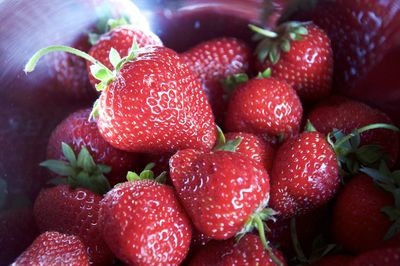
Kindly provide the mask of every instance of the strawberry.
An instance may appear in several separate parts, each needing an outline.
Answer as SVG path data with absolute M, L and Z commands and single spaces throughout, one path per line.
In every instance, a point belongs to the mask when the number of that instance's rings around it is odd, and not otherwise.
M 390 192 L 384 190 L 376 185 L 371 177 L 364 175 L 357 175 L 352 178 L 340 192 L 334 207 L 332 226 L 332 233 L 337 242 L 347 250 L 358 253 L 384 246 L 400 246 L 400 234 L 396 233 L 400 230 L 399 226 L 400 216 L 395 214 L 400 210 L 395 204 L 395 200 L 393 196 Z M 381 184 L 387 180 L 393 180 L 394 176 L 398 175 L 400 171 L 394 172 L 392 177 L 383 176 L 375 170 L 365 168 L 361 170 L 379 178 L 375 181 Z M 382 187 L 388 189 L 393 185 L 383 183 Z
M 21 265 L 80 265 L 89 265 L 89 260 L 84 245 L 78 237 L 71 235 L 62 234 L 57 232 L 45 232 L 36 238 L 29 248 L 20 255 L 12 265 L 18 266 Z
M 269 266 L 276 265 L 265 250 L 258 236 L 252 234 L 248 234 L 241 239 L 237 244 L 232 238 L 224 241 L 212 242 L 196 253 L 192 260 L 190 261 L 189 266 L 212 266 L 235 265 L 264 265 Z M 285 262 L 283 265 L 287 265 L 282 254 L 278 250 L 274 249 L 275 254 L 281 261 Z
M 225 134 L 226 141 L 232 141 L 240 137 L 242 140 L 240 144 L 236 147 L 236 152 L 240 153 L 249 157 L 261 164 L 267 171 L 270 171 L 272 167 L 272 163 L 275 151 L 271 143 L 267 142 L 262 138 L 252 134 L 240 132 L 235 133 L 229 133 Z
M 345 94 L 378 105 L 386 111 L 393 109 L 392 115 L 399 110 L 391 105 L 399 101 L 398 89 L 400 84 L 396 74 L 397 63 L 400 55 L 398 41 L 400 30 L 398 26 L 400 21 L 400 11 L 397 0 L 378 1 L 370 0 L 354 1 L 339 0 L 335 1 L 320 1 L 308 17 L 325 30 L 332 41 L 335 64 L 335 87 Z
M 276 136 L 281 138 L 296 135 L 299 129 L 303 111 L 301 103 L 295 91 L 284 81 L 273 78 L 265 78 L 261 77 L 250 80 L 238 86 L 233 92 L 228 104 L 227 114 L 225 120 L 225 130 L 233 132 L 244 132 L 256 134 L 262 134 L 272 136 Z M 263 74 L 268 75 L 268 70 Z
M 113 48 L 123 57 L 127 56 L 132 45 L 132 42 L 135 41 L 139 47 L 154 46 L 163 46 L 162 41 L 155 34 L 148 30 L 143 30 L 135 26 L 131 25 L 119 25 L 118 27 L 114 28 L 102 35 L 100 37 L 94 44 L 89 51 L 89 55 L 96 59 L 110 69 L 113 67 L 109 57 L 110 51 Z M 98 81 L 92 74 L 89 74 L 90 82 L 94 88 Z M 88 61 L 86 61 L 86 66 L 89 73 L 90 73 L 90 67 L 92 64 Z
M 350 265 L 353 259 L 353 257 L 348 255 L 331 255 L 323 258 L 317 262 L 310 265 L 317 266 L 335 266 L 339 265 L 344 266 Z
M 327 134 L 334 129 L 339 129 L 345 134 L 351 133 L 355 128 L 359 128 L 374 123 L 386 123 L 391 124 L 392 122 L 389 117 L 380 111 L 360 102 L 337 96 L 336 97 L 332 97 L 321 103 L 309 113 L 308 118 L 319 132 Z M 399 149 L 399 135 L 395 131 L 384 129 L 377 129 L 360 134 L 361 139 L 360 140 L 362 145 L 380 145 L 385 153 L 388 155 L 388 161 L 391 166 L 395 163 L 398 157 Z M 356 147 L 353 153 L 362 161 L 366 161 L 362 154 L 362 150 L 361 150 Z
M 105 174 L 107 178 L 112 185 L 117 183 L 123 180 L 128 170 L 135 169 L 140 165 L 138 155 L 119 150 L 113 147 L 103 139 L 98 130 L 96 122 L 88 120 L 91 110 L 89 109 L 82 109 L 71 114 L 60 123 L 53 131 L 50 137 L 47 148 L 47 159 L 63 160 L 67 160 L 66 156 L 64 155 L 61 144 L 65 143 L 70 146 L 75 153 L 80 152 L 83 147 L 87 148 L 94 161 L 99 164 L 103 164 L 111 167 L 111 171 Z
M 199 44 L 184 53 L 180 54 L 181 57 L 199 80 L 209 100 L 217 120 L 223 117 L 223 114 L 225 110 L 224 91 L 220 83 L 220 81 L 231 75 L 247 72 L 249 68 L 251 55 L 249 47 L 243 41 L 233 38 L 222 37 L 206 41 Z
M 163 47 L 150 47 L 139 49 L 133 45 L 130 54 L 122 59 L 116 50 L 112 49 L 110 53 L 110 60 L 116 69 L 112 71 L 90 56 L 78 50 L 67 47 L 52 46 L 38 51 L 25 66 L 25 72 L 32 72 L 38 60 L 46 53 L 59 50 L 67 51 L 85 58 L 93 63 L 91 70 L 101 82 L 95 86 L 102 91 L 99 99 L 95 104 L 93 115 L 98 118 L 97 123 L 100 132 L 105 140 L 118 149 L 134 152 L 171 152 L 186 148 L 194 148 L 208 150 L 214 145 L 216 137 L 216 131 L 212 112 L 205 95 L 196 79 L 185 64 L 174 51 Z
M 282 264 L 273 254 L 265 239 L 262 220 L 270 219 L 274 212 L 270 209 L 264 209 L 269 199 L 269 178 L 265 169 L 258 163 L 249 157 L 234 151 L 240 143 L 241 139 L 239 138 L 234 141 L 228 141 L 223 146 L 218 145 L 212 152 L 203 152 L 192 149 L 178 151 L 170 160 L 170 177 L 181 201 L 197 230 L 209 237 L 220 240 L 227 239 L 236 235 L 240 237 L 256 228 L 258 229 L 264 246 L 278 264 Z
M 112 262 L 113 256 L 100 234 L 100 230 L 98 224 L 98 214 L 102 197 L 86 189 L 80 188 L 73 189 L 66 185 L 60 185 L 55 187 L 42 189 L 35 201 L 34 208 L 34 214 L 37 225 L 42 232 L 49 231 L 57 231 L 61 233 L 69 234 L 78 236 L 84 243 L 91 263 L 98 265 L 108 265 Z
M 333 149 L 321 133 L 315 132 L 303 132 L 297 137 L 288 140 L 282 144 L 276 153 L 271 174 L 271 196 L 269 206 L 279 212 L 280 218 L 287 218 L 306 213 L 327 203 L 335 194 L 339 187 L 340 180 L 338 173 L 338 164 L 335 153 Z
M 396 266 L 400 264 L 400 248 L 387 248 L 385 249 L 380 249 L 367 252 L 361 254 L 351 261 L 348 265 L 351 266 L 362 266 L 366 265 L 371 266 Z
M 139 175 L 132 173 L 128 173 L 128 182 L 119 184 L 106 194 L 101 203 L 99 223 L 101 227 L 101 233 L 110 248 L 116 256 L 124 262 L 130 265 L 178 265 L 185 257 L 189 248 L 191 237 L 191 224 L 179 202 L 174 191 L 171 187 L 161 184 L 153 180 L 141 180 L 144 179 L 152 179 L 154 175 L 150 170 L 145 170 Z
M 332 85 L 333 59 L 333 55 L 330 40 L 324 31 L 320 28 L 312 23 L 286 22 L 276 27 L 275 32 L 270 31 L 250 25 L 253 30 L 257 32 L 256 39 L 262 39 L 256 50 L 258 61 L 257 67 L 258 71 L 262 71 L 267 68 L 271 68 L 273 77 L 282 79 L 289 83 L 298 94 L 303 101 L 315 101 L 324 98 L 330 93 Z

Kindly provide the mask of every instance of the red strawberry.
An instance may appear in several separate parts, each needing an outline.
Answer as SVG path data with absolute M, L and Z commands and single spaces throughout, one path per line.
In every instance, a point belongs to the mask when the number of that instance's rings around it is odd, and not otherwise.
M 310 265 L 317 266 L 338 266 L 336 265 L 345 266 L 350 265 L 351 261 L 352 263 L 353 258 L 352 256 L 344 255 L 330 255 L 332 256 L 327 256 L 323 258 L 317 262 Z
M 97 85 L 97 89 L 102 90 L 99 100 L 95 103 L 93 115 L 98 118 L 97 123 L 101 134 L 107 142 L 119 149 L 134 152 L 172 152 L 180 149 L 189 148 L 208 150 L 214 145 L 216 137 L 216 131 L 211 108 L 198 82 L 186 65 L 173 50 L 162 47 L 149 47 L 142 49 L 132 49 L 129 55 L 121 59 L 118 53 L 114 50 L 110 51 L 110 61 L 114 62 L 116 69 L 112 71 L 88 55 L 68 47 L 52 46 L 38 51 L 25 66 L 25 72 L 33 71 L 38 60 L 46 53 L 61 50 L 76 54 L 92 62 L 91 70 L 101 82 Z
M 240 144 L 236 147 L 236 152 L 240 153 L 249 157 L 261 164 L 267 171 L 270 171 L 272 167 L 272 163 L 274 156 L 275 150 L 271 143 L 267 142 L 262 138 L 252 134 L 240 132 L 236 133 L 229 133 L 225 134 L 226 141 L 232 141 L 240 137 L 242 140 Z
M 100 217 L 101 233 L 107 243 L 116 256 L 124 262 L 131 265 L 178 265 L 185 257 L 189 248 L 191 237 L 191 226 L 190 222 L 177 199 L 175 192 L 171 187 L 157 183 L 153 180 L 137 180 L 119 184 L 106 194 L 104 198 L 101 202 Z
M 302 108 L 301 103 L 295 91 L 284 81 L 271 78 L 256 78 L 240 85 L 235 89 L 231 96 L 228 106 L 227 114 L 225 122 L 225 130 L 233 132 L 245 132 L 257 134 L 265 134 L 271 136 L 275 136 L 286 137 L 297 134 L 300 126 L 302 115 Z
M 182 59 L 186 62 L 188 66 L 199 80 L 210 102 L 217 120 L 222 119 L 225 110 L 224 93 L 223 87 L 221 86 L 220 81 L 231 75 L 247 72 L 249 68 L 251 55 L 249 47 L 244 42 L 234 38 L 223 37 L 206 41 L 201 43 L 180 55 Z
M 163 45 L 160 39 L 155 34 L 148 30 L 143 30 L 139 28 L 132 25 L 125 25 L 112 29 L 108 32 L 102 35 L 97 42 L 93 45 L 89 51 L 89 55 L 90 55 L 106 66 L 107 68 L 112 69 L 114 65 L 110 61 L 109 56 L 111 48 L 113 48 L 119 53 L 121 57 L 127 56 L 134 40 L 135 40 L 139 47 L 154 46 L 161 46 Z M 92 74 L 89 74 L 90 81 L 94 88 L 97 83 L 98 81 Z M 86 64 L 88 71 L 90 73 L 90 66 L 92 65 L 88 60 Z
M 259 44 L 256 51 L 259 60 L 257 67 L 258 71 L 262 71 L 270 67 L 272 71 L 272 76 L 287 81 L 298 94 L 303 101 L 315 101 L 324 98 L 330 93 L 332 85 L 333 59 L 332 50 L 329 38 L 322 29 L 313 24 L 296 22 L 287 22 L 278 26 L 273 33 L 251 25 L 252 29 L 259 33 L 257 37 L 264 38 Z
M 57 232 L 45 232 L 36 238 L 35 240 L 27 250 L 18 257 L 12 265 L 59 265 L 77 265 L 81 266 L 85 265 L 89 265 L 89 260 L 84 245 L 78 237 L 71 235 L 62 234 Z
M 132 169 L 137 170 L 138 166 L 140 165 L 138 155 L 119 150 L 113 147 L 103 139 L 98 130 L 96 122 L 88 120 L 91 110 L 89 109 L 83 109 L 75 112 L 71 114 L 58 125 L 52 132 L 47 148 L 47 159 L 65 160 L 67 159 L 63 153 L 61 143 L 65 143 L 69 145 L 77 155 L 83 147 L 86 147 L 96 163 L 103 164 L 111 167 L 111 172 L 106 174 L 105 174 L 112 185 L 124 180 L 127 172 Z
M 349 134 L 355 129 L 374 123 L 384 123 L 393 124 L 389 117 L 380 111 L 360 102 L 341 97 L 332 97 L 321 103 L 310 112 L 308 118 L 319 132 L 327 134 L 334 129 L 339 129 L 345 134 Z M 392 166 L 398 158 L 399 148 L 399 135 L 395 131 L 384 129 L 376 129 L 361 134 L 361 144 L 375 144 L 380 145 L 388 155 L 389 163 Z
M 281 218 L 288 218 L 297 215 L 306 213 L 327 203 L 335 194 L 339 186 L 338 164 L 334 150 L 326 140 L 323 135 L 317 132 L 304 132 L 297 137 L 288 140 L 278 149 L 275 157 L 271 175 L 271 196 L 269 206 L 279 213 Z
M 380 249 L 367 252 L 362 254 L 358 256 L 349 263 L 349 266 L 366 266 L 364 265 L 373 266 L 398 266 L 400 263 L 400 248 L 387 248 L 385 249 Z
M 371 177 L 364 175 L 357 175 L 352 178 L 341 191 L 338 196 L 334 209 L 332 224 L 332 233 L 337 242 L 343 246 L 347 250 L 358 253 L 384 246 L 400 246 L 400 233 L 389 240 L 384 240 L 386 235 L 391 227 L 393 223 L 388 215 L 382 211 L 384 207 L 394 206 L 394 197 L 388 192 L 380 188 L 376 185 Z
M 98 265 L 109 265 L 113 259 L 113 255 L 102 238 L 100 234 L 98 223 L 98 214 L 102 197 L 86 189 L 81 188 L 73 189 L 66 185 L 61 185 L 51 188 L 43 189 L 39 194 L 34 205 L 34 211 L 35 219 L 39 228 L 42 232 L 47 231 L 57 231 L 61 233 L 69 234 L 78 236 L 85 245 L 91 263 Z
M 397 0 L 378 1 L 372 0 L 352 1 L 338 0 L 336 1 L 319 1 L 310 18 L 326 31 L 332 41 L 335 63 L 335 87 L 347 95 L 378 105 L 386 111 L 392 111 L 393 118 L 397 117 L 399 112 L 398 105 L 394 107 L 400 98 L 398 91 L 400 84 L 396 72 L 400 56 L 400 51 L 398 43 L 400 16 L 400 8 Z
M 272 260 L 264 248 L 258 236 L 251 234 L 245 236 L 237 243 L 232 239 L 224 241 L 215 241 L 202 248 L 192 259 L 189 264 L 191 266 L 212 266 L 235 265 L 247 266 L 256 265 L 261 265 L 272 266 L 277 264 Z M 283 265 L 286 265 L 286 263 L 282 254 L 278 250 L 274 250 L 275 255 L 282 261 L 285 262 Z

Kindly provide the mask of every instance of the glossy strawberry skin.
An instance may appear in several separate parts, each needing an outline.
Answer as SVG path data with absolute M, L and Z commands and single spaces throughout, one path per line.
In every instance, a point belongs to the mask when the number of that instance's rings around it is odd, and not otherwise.
M 29 248 L 18 257 L 12 265 L 59 265 L 78 265 L 80 266 L 89 265 L 89 259 L 86 253 L 85 247 L 81 240 L 77 236 L 64 234 L 56 232 L 45 232 L 36 238 Z
M 241 230 L 247 220 L 260 206 L 264 207 L 269 195 L 269 178 L 267 172 L 259 164 L 248 157 L 235 152 L 223 151 L 217 151 L 209 153 L 203 153 L 199 151 L 191 149 L 178 151 L 170 160 L 170 174 L 172 181 L 182 203 L 195 226 L 198 230 L 206 235 L 215 239 L 227 239 L 233 236 Z
M 381 211 L 381 208 L 394 205 L 394 199 L 391 194 L 381 189 L 375 185 L 371 177 L 364 175 L 359 175 L 353 177 L 339 193 L 334 209 L 332 224 L 332 234 L 336 241 L 340 244 L 347 250 L 352 252 L 359 253 L 385 246 L 400 246 L 400 234 L 388 241 L 384 241 L 384 236 L 392 224 L 388 217 Z
M 262 63 L 258 65 L 258 71 L 262 72 L 267 68 L 271 68 L 273 77 L 284 80 L 289 83 L 298 94 L 303 101 L 315 101 L 323 98 L 329 95 L 332 86 L 333 66 L 333 55 L 330 40 L 324 31 L 313 23 L 304 27 L 308 30 L 308 35 L 303 35 L 303 40 L 290 42 L 290 52 L 281 52 L 279 61 L 274 65 L 268 58 Z
M 371 266 L 396 266 L 400 264 L 400 248 L 387 248 L 385 249 L 379 249 L 363 253 L 358 256 L 352 261 L 349 264 L 349 266 L 362 266 L 366 265 Z
M 88 190 L 80 188 L 72 189 L 66 185 L 60 185 L 52 188 L 43 189 L 39 194 L 34 205 L 34 214 L 37 225 L 42 232 L 49 231 L 56 231 L 62 233 L 75 235 L 79 237 L 85 245 L 91 262 L 97 265 L 106 265 L 112 262 L 113 256 L 100 234 L 100 230 L 98 224 L 98 214 L 100 207 L 100 201 L 102 197 Z
M 185 257 L 189 248 L 191 237 L 191 224 L 176 197 L 175 192 L 171 187 L 159 184 L 150 180 L 142 180 L 138 181 L 126 182 L 115 187 L 107 193 L 101 203 L 100 216 L 103 237 L 115 255 L 124 262 L 131 265 L 178 265 Z
M 91 109 L 82 109 L 71 114 L 60 123 L 53 131 L 50 137 L 47 149 L 47 159 L 65 160 L 61 147 L 61 143 L 64 142 L 69 145 L 74 151 L 78 155 L 84 145 L 86 147 L 96 163 L 104 164 L 112 168 L 111 172 L 106 175 L 109 181 L 113 185 L 125 179 L 127 171 L 132 170 L 139 170 L 140 163 L 138 155 L 119 150 L 113 147 L 103 139 L 98 130 L 96 122 L 89 120 Z
M 199 44 L 184 53 L 180 54 L 181 57 L 186 63 L 193 73 L 199 80 L 202 85 L 202 88 L 205 92 L 211 105 L 216 118 L 217 122 L 221 123 L 225 111 L 226 103 L 224 99 L 224 90 L 220 82 L 221 80 L 226 78 L 231 75 L 241 73 L 246 73 L 249 69 L 251 54 L 249 47 L 242 41 L 235 38 L 222 37 L 206 41 Z
M 180 149 L 189 148 L 208 150 L 213 147 L 216 139 L 216 129 L 210 105 L 208 103 L 206 97 L 199 84 L 188 68 L 175 52 L 167 48 L 161 47 L 152 47 L 142 50 L 134 60 L 125 64 L 116 79 L 102 93 L 99 100 L 99 115 L 97 123 L 101 134 L 107 142 L 117 148 L 133 152 L 148 152 L 157 153 L 172 152 Z
M 212 266 L 235 265 L 245 266 L 260 265 L 271 266 L 276 265 L 271 259 L 268 253 L 264 248 L 258 236 L 252 234 L 247 234 L 237 244 L 234 239 L 230 239 L 223 241 L 215 241 L 210 243 L 197 252 L 189 264 L 189 266 Z M 280 251 L 274 249 L 274 254 L 286 265 L 285 259 Z
M 275 157 L 271 175 L 271 196 L 269 206 L 280 213 L 279 216 L 283 218 L 289 218 L 300 214 L 304 214 L 325 204 L 334 196 L 339 187 L 340 182 L 338 172 L 338 165 L 335 153 L 322 134 L 315 132 L 304 132 L 297 137 L 286 141 L 278 150 Z
M 227 141 L 232 141 L 239 137 L 243 139 L 236 149 L 236 152 L 240 153 L 249 157 L 261 164 L 268 172 L 271 170 L 274 156 L 275 150 L 271 143 L 267 142 L 262 138 L 252 134 L 240 132 L 235 133 L 226 133 L 225 137 Z
M 388 116 L 379 110 L 357 101 L 338 96 L 334 96 L 327 99 L 326 101 L 322 102 L 309 113 L 308 118 L 319 132 L 327 134 L 336 128 L 342 130 L 345 134 L 349 134 L 355 129 L 374 123 L 385 123 L 392 124 L 392 122 Z M 377 144 L 382 146 L 384 150 L 389 156 L 389 164 L 392 165 L 397 161 L 399 150 L 399 135 L 394 131 L 382 129 L 375 129 L 361 134 L 361 145 L 368 144 Z
M 296 135 L 299 129 L 302 117 L 302 108 L 301 103 L 295 91 L 284 81 L 273 78 L 264 78 L 262 79 L 253 79 L 235 89 L 229 101 L 227 113 L 225 121 L 225 130 L 232 132 L 245 132 L 257 134 L 265 134 L 271 136 L 279 136 L 277 135 L 287 136 Z
M 132 46 L 133 41 L 135 40 L 139 47 L 154 46 L 163 46 L 162 41 L 155 34 L 150 31 L 145 31 L 131 25 L 124 25 L 116 28 L 102 35 L 98 41 L 93 45 L 89 51 L 89 55 L 96 59 L 103 64 L 108 68 L 112 70 L 113 66 L 109 60 L 109 53 L 112 47 L 119 53 L 121 57 L 127 56 Z M 99 81 L 91 75 L 90 70 L 91 63 L 88 60 L 86 63 L 87 70 L 89 74 L 90 82 L 94 88 Z

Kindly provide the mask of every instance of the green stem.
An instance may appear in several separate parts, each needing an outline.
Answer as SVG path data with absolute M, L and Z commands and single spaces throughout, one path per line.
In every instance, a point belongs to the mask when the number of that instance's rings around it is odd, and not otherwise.
M 29 60 L 25 66 L 24 71 L 27 73 L 32 72 L 35 68 L 37 63 L 40 59 L 42 57 L 47 54 L 51 52 L 59 51 L 66 52 L 76 55 L 87 60 L 96 65 L 98 65 L 108 71 L 110 75 L 112 75 L 112 71 L 110 70 L 100 62 L 88 54 L 77 49 L 71 47 L 65 46 L 48 46 L 50 47 L 43 48 L 36 52 Z
M 355 130 L 355 132 L 353 132 L 347 135 L 335 143 L 335 147 L 339 147 L 340 146 L 347 141 L 353 137 L 357 134 L 360 134 L 366 131 L 374 129 L 387 129 L 392 130 L 398 132 L 400 132 L 400 129 L 393 125 L 382 123 L 378 123 L 374 124 L 371 124 L 360 128 Z
M 273 262 L 279 266 L 283 266 L 284 265 L 280 260 L 278 257 L 276 257 L 272 250 L 272 249 L 268 244 L 267 240 L 266 239 L 263 221 L 261 219 L 257 214 L 254 218 L 254 220 L 256 223 L 260 238 L 261 241 L 264 247 L 268 252 Z
M 274 38 L 278 37 L 278 34 L 272 31 L 267 30 L 256 26 L 251 24 L 248 25 L 250 29 L 259 34 L 265 36 L 265 37 Z
M 308 261 L 301 247 L 300 243 L 298 239 L 296 225 L 296 221 L 295 217 L 293 217 L 290 222 L 290 228 L 291 238 L 293 246 L 294 249 L 300 262 L 302 263 L 306 263 Z

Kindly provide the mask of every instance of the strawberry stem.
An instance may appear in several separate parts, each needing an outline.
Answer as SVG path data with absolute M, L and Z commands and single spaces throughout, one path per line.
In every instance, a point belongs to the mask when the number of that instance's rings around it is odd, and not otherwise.
M 254 221 L 260 237 L 260 239 L 265 249 L 266 249 L 274 263 L 278 265 L 278 266 L 282 266 L 284 265 L 280 260 L 278 257 L 276 257 L 272 250 L 272 249 L 269 245 L 265 235 L 264 223 L 263 222 L 259 215 L 255 215 L 254 217 Z
M 374 129 L 387 129 L 392 130 L 398 132 L 400 132 L 400 129 L 393 125 L 382 123 L 374 123 L 376 124 L 371 124 L 357 129 L 351 133 L 340 139 L 335 143 L 333 148 L 339 147 L 347 141 L 354 137 L 358 134 Z M 330 132 L 328 135 L 328 138 L 330 138 L 331 134 Z
M 278 37 L 278 34 L 272 31 L 267 30 L 260 27 L 256 26 L 252 24 L 250 24 L 248 25 L 251 30 L 263 36 L 271 38 L 275 38 Z
M 293 217 L 290 222 L 290 230 L 291 238 L 293 246 L 294 249 L 300 262 L 302 263 L 306 263 L 308 261 L 301 247 L 300 243 L 298 239 L 296 225 L 296 221 L 295 217 Z
M 62 52 L 67 52 L 76 55 L 89 61 L 95 65 L 97 65 L 102 68 L 106 70 L 108 74 L 112 75 L 112 71 L 110 70 L 100 62 L 88 54 L 72 47 L 65 46 L 59 45 L 61 46 L 51 46 L 44 48 L 41 49 L 34 54 L 29 60 L 25 66 L 24 71 L 26 73 L 32 72 L 35 68 L 37 63 L 40 59 L 42 57 L 47 54 L 51 52 L 61 51 Z

